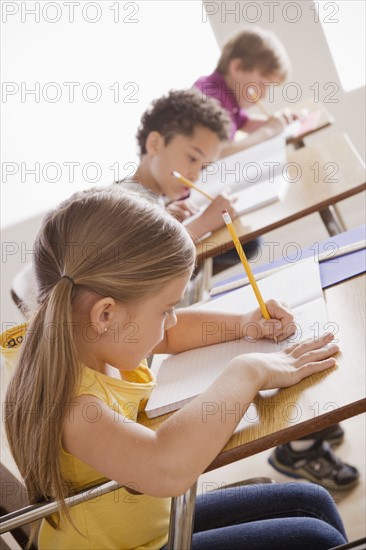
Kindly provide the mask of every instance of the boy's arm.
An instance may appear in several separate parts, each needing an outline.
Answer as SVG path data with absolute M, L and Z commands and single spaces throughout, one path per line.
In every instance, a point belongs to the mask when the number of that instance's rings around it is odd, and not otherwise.
M 164 340 L 156 346 L 152 353 L 173 354 L 179 353 L 187 350 L 247 337 L 256 339 L 263 338 L 277 339 L 279 341 L 289 337 L 295 330 L 294 319 L 293 315 L 285 306 L 274 300 L 270 300 L 266 303 L 271 319 L 264 320 L 259 308 L 250 312 L 242 314 L 237 314 L 209 311 L 202 311 L 190 308 L 177 310 L 177 324 L 165 332 Z

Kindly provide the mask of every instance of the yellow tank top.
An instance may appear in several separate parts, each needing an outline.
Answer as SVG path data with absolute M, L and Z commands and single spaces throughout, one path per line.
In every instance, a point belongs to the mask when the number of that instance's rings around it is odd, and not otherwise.
M 40 550 L 49 550 L 68 549 L 72 550 L 87 549 L 99 550 L 106 549 L 119 549 L 158 550 L 166 544 L 169 524 L 170 506 L 170 499 L 161 499 L 144 495 L 134 495 L 123 489 L 98 497 L 94 500 L 82 503 L 69 509 L 72 520 L 78 531 L 66 519 L 61 518 L 60 529 L 55 529 L 43 519 L 40 530 L 38 544 Z M 123 373 L 124 379 L 116 379 L 84 367 L 81 383 L 77 395 L 91 395 L 105 403 L 118 413 L 136 421 L 138 411 L 143 408 L 150 393 L 156 383 L 151 371 L 143 363 L 136 370 Z M 79 459 L 63 450 L 61 458 L 64 476 L 77 488 L 106 480 L 101 474 Z M 15 350 L 20 344 L 27 325 L 23 325 L 7 334 L 0 335 L 1 351 L 9 369 L 15 358 Z M 97 405 L 92 414 L 97 412 Z

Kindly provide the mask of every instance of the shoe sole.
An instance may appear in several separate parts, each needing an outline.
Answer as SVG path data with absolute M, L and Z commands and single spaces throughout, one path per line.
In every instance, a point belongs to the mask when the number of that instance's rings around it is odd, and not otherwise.
M 287 467 L 281 463 L 280 463 L 271 455 L 268 459 L 269 464 L 275 469 L 281 473 L 295 479 L 303 479 L 311 481 L 324 487 L 329 490 L 342 491 L 346 491 L 351 489 L 355 487 L 359 482 L 359 477 L 346 485 L 337 485 L 333 482 L 329 481 L 322 481 L 315 477 L 310 474 L 309 472 L 299 469 L 300 474 L 296 474 L 293 469 Z

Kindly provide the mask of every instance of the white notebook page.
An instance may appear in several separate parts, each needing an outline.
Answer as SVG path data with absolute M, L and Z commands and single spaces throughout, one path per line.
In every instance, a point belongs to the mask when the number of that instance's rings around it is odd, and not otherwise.
M 297 330 L 287 341 L 279 344 L 266 340 L 249 340 L 244 333 L 241 340 L 222 343 L 187 351 L 174 356 L 155 356 L 151 369 L 157 377 L 157 386 L 153 391 L 146 407 L 146 412 L 149 417 L 158 416 L 182 407 L 193 398 L 203 392 L 217 377 L 228 362 L 237 355 L 254 352 L 266 353 L 275 352 L 288 344 L 305 338 L 317 336 L 322 333 L 326 322 L 326 311 L 321 288 L 318 264 L 311 258 L 296 264 L 281 272 L 260 281 L 263 299 L 280 295 L 277 291 L 281 290 L 281 299 L 285 299 L 293 309 Z M 206 304 L 200 309 L 231 312 L 248 311 L 258 306 L 256 300 L 251 301 L 252 287 L 244 287 Z M 242 293 L 244 297 L 242 306 L 241 302 Z M 278 286 L 281 278 L 281 288 Z M 263 293 L 268 291 L 268 297 Z
M 286 161 L 286 146 L 284 134 L 281 134 L 259 144 L 219 160 L 207 167 L 206 171 L 202 172 L 201 181 L 195 183 L 196 187 L 205 191 L 214 197 L 229 187 L 231 194 L 251 187 L 256 188 L 260 183 L 265 182 L 274 183 L 275 177 L 282 173 L 282 169 Z M 190 195 L 193 202 L 199 206 L 207 206 L 208 200 L 200 193 L 192 189 Z

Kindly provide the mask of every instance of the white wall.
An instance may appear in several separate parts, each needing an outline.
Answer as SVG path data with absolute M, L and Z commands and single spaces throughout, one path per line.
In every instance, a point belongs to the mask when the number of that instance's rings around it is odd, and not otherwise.
M 1 323 L 17 322 L 22 318 L 10 299 L 9 290 L 13 278 L 25 262 L 31 260 L 30 250 L 43 213 L 77 190 L 98 185 L 106 185 L 133 172 L 138 159 L 135 136 L 141 115 L 151 101 L 171 89 L 187 88 L 213 64 L 220 51 L 210 25 L 202 23 L 202 1 L 147 1 L 127 2 L 78 0 L 72 13 L 70 4 L 60 0 L 56 2 L 1 2 L 3 39 L 2 168 L 3 182 L 1 192 L 2 258 Z M 37 168 L 40 174 L 38 183 L 36 175 L 25 171 Z M 77 163 L 73 178 L 71 163 Z M 34 89 L 37 94 L 25 92 Z
M 320 21 L 316 23 L 316 14 L 313 0 L 299 0 L 295 2 L 276 1 L 278 2 L 250 1 L 204 2 L 208 16 L 220 45 L 224 43 L 231 34 L 238 32 L 245 25 L 254 24 L 275 32 L 284 45 L 290 57 L 293 69 L 290 79 L 298 84 L 302 93 L 302 99 L 314 98 L 314 85 L 319 88 L 319 98 L 334 117 L 335 121 L 332 130 L 345 131 L 350 137 L 361 156 L 365 155 L 365 87 L 349 92 L 343 91 Z M 328 2 L 328 10 L 322 13 L 323 21 L 330 20 L 328 24 L 341 26 L 344 15 L 342 7 L 350 1 L 342 0 L 335 2 Z M 291 106 L 277 90 L 274 103 L 269 107 L 276 109 L 285 105 Z M 345 36 L 340 33 L 339 40 L 343 42 L 346 50 L 348 41 L 352 41 L 352 36 Z M 336 101 L 331 103 L 325 99 L 336 90 L 333 83 L 340 88 L 331 98 Z M 349 63 L 357 70 L 357 61 L 349 58 Z M 313 139 L 320 139 L 320 135 L 315 135 Z M 340 23 L 331 23 L 338 19 Z
M 2 2 L 3 29 L 3 114 L 3 190 L 2 227 L 8 226 L 54 206 L 76 190 L 98 184 L 107 185 L 117 177 L 129 175 L 138 159 L 135 136 L 141 115 L 151 101 L 169 90 L 189 87 L 217 57 L 219 49 L 210 25 L 202 23 L 202 6 L 200 1 L 186 2 L 179 0 L 172 3 L 162 1 L 120 2 L 83 0 L 75 3 L 74 16 L 70 11 L 70 2 Z M 14 198 L 22 196 L 23 200 L 15 209 L 9 208 Z M 20 7 L 15 14 L 7 13 L 14 5 Z M 25 171 L 34 169 L 39 173 L 39 183 L 36 175 Z M 71 163 L 76 163 L 73 177 Z M 30 14 L 30 8 L 39 12 Z M 48 22 L 60 18 L 54 23 Z

